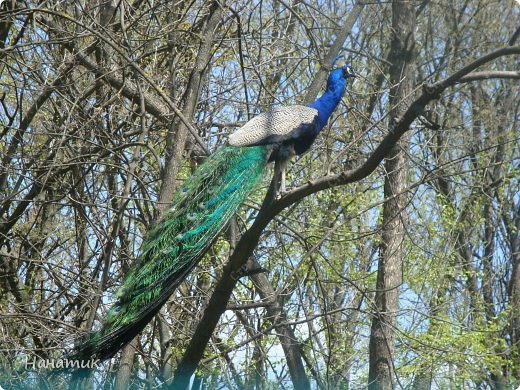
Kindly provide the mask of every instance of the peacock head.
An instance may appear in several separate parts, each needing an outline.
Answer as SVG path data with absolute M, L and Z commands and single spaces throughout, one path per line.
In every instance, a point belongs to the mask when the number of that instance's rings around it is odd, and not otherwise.
M 349 78 L 356 77 L 355 71 L 353 67 L 349 65 L 345 65 L 340 68 L 333 70 L 330 74 L 327 80 L 327 85 L 328 89 L 335 89 L 335 87 L 340 85 L 345 86 L 346 80 Z
M 352 77 L 356 77 L 356 73 L 353 67 L 349 65 L 345 65 L 340 69 L 342 69 L 343 75 L 346 78 Z

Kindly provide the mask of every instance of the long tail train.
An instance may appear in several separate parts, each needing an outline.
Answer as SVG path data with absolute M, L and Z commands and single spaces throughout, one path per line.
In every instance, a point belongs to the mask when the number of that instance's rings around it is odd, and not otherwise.
M 186 182 L 176 195 L 171 209 L 167 213 L 165 217 L 153 230 L 149 231 L 142 248 L 142 253 L 123 281 L 116 295 L 117 300 L 110 310 L 99 331 L 90 333 L 74 353 L 74 358 L 83 360 L 94 358 L 103 360 L 111 357 L 137 335 L 160 309 L 174 291 L 203 256 L 210 245 L 222 231 L 258 181 L 261 176 L 270 154 L 270 146 L 258 146 L 254 147 L 226 147 L 210 156 Z

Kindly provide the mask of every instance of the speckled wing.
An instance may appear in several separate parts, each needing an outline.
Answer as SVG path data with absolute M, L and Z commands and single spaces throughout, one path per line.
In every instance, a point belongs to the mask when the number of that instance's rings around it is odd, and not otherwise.
M 258 115 L 249 121 L 234 133 L 229 136 L 229 144 L 233 146 L 250 146 L 270 144 L 298 138 L 299 134 L 303 129 L 311 127 L 315 122 L 318 112 L 315 108 L 299 105 L 292 105 L 294 106 L 278 107 Z

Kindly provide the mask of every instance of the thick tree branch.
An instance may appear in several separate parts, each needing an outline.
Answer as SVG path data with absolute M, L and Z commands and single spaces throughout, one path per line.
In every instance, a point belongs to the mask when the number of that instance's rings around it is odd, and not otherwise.
M 409 130 L 411 123 L 421 115 L 426 105 L 432 101 L 439 98 L 441 93 L 446 89 L 458 83 L 473 81 L 473 78 L 463 79 L 467 74 L 469 77 L 472 70 L 485 63 L 493 60 L 501 56 L 507 55 L 520 54 L 520 46 L 499 49 L 483 57 L 476 60 L 451 76 L 432 85 L 423 87 L 423 92 L 410 106 L 396 124 L 362 165 L 354 169 L 342 172 L 339 174 L 325 176 L 314 181 L 310 181 L 305 185 L 294 189 L 285 194 L 282 198 L 273 204 L 270 213 L 273 213 L 273 217 L 285 208 L 309 195 L 325 189 L 358 181 L 366 177 L 373 172 L 404 133 Z M 482 60 L 486 57 L 486 61 Z
M 405 132 L 409 130 L 411 124 L 417 117 L 421 115 L 426 105 L 433 100 L 438 99 L 445 89 L 457 83 L 462 78 L 478 67 L 499 57 L 507 55 L 520 54 L 520 47 L 509 47 L 499 49 L 476 60 L 447 78 L 423 89 L 423 93 L 412 103 L 388 134 L 362 165 L 357 168 L 334 175 L 329 175 L 292 190 L 280 199 L 274 201 L 270 190 L 253 224 L 242 236 L 228 262 L 224 267 L 222 276 L 219 280 L 187 349 L 175 373 L 175 379 L 173 385 L 177 388 L 185 388 L 202 357 L 206 346 L 221 316 L 224 312 L 237 281 L 241 276 L 241 270 L 255 249 L 263 231 L 270 221 L 284 209 L 309 195 L 325 189 L 358 181 L 370 175 L 377 167 Z
M 520 71 L 481 71 L 479 72 L 472 72 L 463 77 L 456 83 L 462 83 L 482 80 L 491 79 L 520 79 Z
M 92 72 L 111 87 L 119 91 L 126 98 L 138 104 L 140 100 L 140 94 L 138 89 L 134 83 L 129 80 L 124 78 L 113 72 L 100 68 L 95 62 L 91 60 L 85 55 L 78 51 L 71 45 L 66 45 L 66 47 L 74 53 L 78 62 L 87 69 Z M 172 117 L 171 113 L 168 110 L 167 106 L 153 95 L 143 90 L 142 94 L 144 98 L 146 111 L 157 118 L 166 121 L 171 121 Z
M 514 46 L 510 47 L 506 47 L 498 49 L 479 58 L 461 69 L 450 76 L 444 80 L 433 85 L 432 87 L 436 89 L 443 90 L 450 86 L 460 81 L 460 79 L 480 66 L 493 60 L 499 57 L 509 55 L 520 54 L 520 46 Z

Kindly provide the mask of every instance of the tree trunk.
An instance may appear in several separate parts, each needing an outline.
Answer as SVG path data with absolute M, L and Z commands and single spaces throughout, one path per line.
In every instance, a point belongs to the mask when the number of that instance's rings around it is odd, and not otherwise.
M 385 162 L 386 175 L 384 187 L 385 202 L 383 207 L 382 236 L 375 297 L 375 313 L 372 321 L 369 348 L 369 389 L 392 389 L 395 377 L 394 366 L 394 346 L 396 315 L 399 305 L 399 289 L 402 282 L 402 259 L 405 230 L 403 210 L 406 203 L 405 190 L 407 186 L 407 172 L 405 168 L 407 160 L 407 138 L 406 134 L 393 148 Z M 390 82 L 392 86 L 389 101 L 389 127 L 391 132 L 396 121 L 403 112 L 402 108 L 413 91 L 415 71 L 413 61 L 414 44 L 415 10 L 412 2 L 393 1 L 392 6 L 392 36 L 390 60 Z
M 272 321 L 283 349 L 293 385 L 295 389 L 310 389 L 310 384 L 305 371 L 301 354 L 301 346 L 297 339 L 293 329 L 289 326 L 282 325 L 287 319 L 275 290 L 264 273 L 250 275 L 250 277 L 258 290 L 262 300 L 269 302 L 266 307 L 267 317 Z M 256 260 L 250 259 L 247 264 L 248 268 L 260 268 L 260 264 Z
M 520 379 L 520 233 L 520 206 L 516 211 L 514 219 L 511 223 L 506 224 L 509 239 L 511 256 L 512 269 L 512 273 L 508 291 L 511 310 L 511 340 L 512 348 L 513 371 L 512 375 L 518 380 Z
M 137 339 L 133 339 L 129 344 L 124 347 L 121 353 L 121 358 L 117 372 L 116 377 L 115 390 L 124 390 L 129 388 L 129 384 L 130 378 L 132 372 L 132 368 L 135 355 L 135 348 L 137 343 Z

